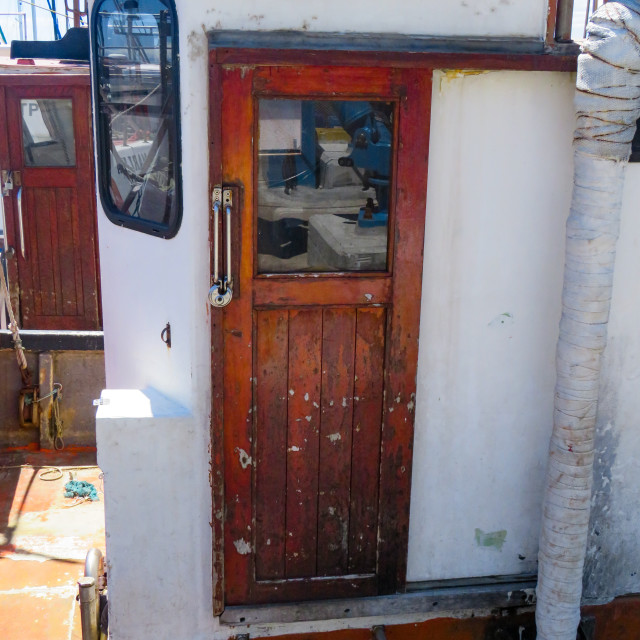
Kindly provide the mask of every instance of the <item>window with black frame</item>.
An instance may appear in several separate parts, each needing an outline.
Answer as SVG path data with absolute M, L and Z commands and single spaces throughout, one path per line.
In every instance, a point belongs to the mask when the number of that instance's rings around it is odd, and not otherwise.
M 98 0 L 94 6 L 92 17 L 97 123 L 98 168 L 101 197 L 106 214 L 114 223 L 165 238 L 173 237 L 177 233 L 181 218 L 181 181 L 180 172 L 177 34 L 175 5 L 169 0 Z

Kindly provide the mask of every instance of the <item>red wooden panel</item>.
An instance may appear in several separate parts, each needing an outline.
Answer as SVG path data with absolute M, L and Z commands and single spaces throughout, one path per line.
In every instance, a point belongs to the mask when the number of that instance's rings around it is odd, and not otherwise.
M 82 288 L 77 287 L 78 292 L 82 291 L 82 296 L 78 296 L 78 314 L 85 318 L 86 328 L 100 325 L 99 306 L 99 295 L 97 225 L 93 202 L 95 201 L 93 187 L 94 183 L 92 170 L 93 156 L 93 149 L 90 126 L 91 120 L 90 93 L 86 91 L 76 90 L 74 97 L 74 116 L 76 135 L 76 159 L 78 167 L 78 181 L 75 194 L 71 201 L 72 218 L 78 221 L 80 243 L 76 245 L 76 259 L 77 269 L 82 273 Z M 79 126 L 82 121 L 87 126 Z
M 34 76 L 31 86 L 15 86 L 6 90 L 10 161 L 6 166 L 22 173 L 24 234 L 27 251 L 25 260 L 19 254 L 16 260 L 17 274 L 13 279 L 18 285 L 21 319 L 23 328 L 48 329 L 100 329 L 100 316 L 98 262 L 89 88 L 80 79 L 79 86 L 41 84 L 42 80 Z M 25 167 L 23 163 L 20 101 L 24 98 L 69 98 L 73 100 L 74 126 L 77 166 L 73 168 Z M 19 246 L 18 218 L 14 201 L 18 189 L 14 189 L 12 197 L 6 199 L 12 209 L 10 227 L 12 246 Z M 78 202 L 84 203 L 79 211 Z
M 357 314 L 353 432 L 349 548 L 349 571 L 355 573 L 362 573 L 375 570 L 376 564 L 379 468 L 382 410 L 386 309 L 364 309 L 360 308 Z
M 11 87 L 19 87 L 26 91 L 33 93 L 34 87 L 41 91 L 44 87 L 49 90 L 58 89 L 65 87 L 85 87 L 88 91 L 90 83 L 90 75 L 88 71 L 73 70 L 71 73 L 67 72 L 59 73 L 43 72 L 25 73 L 24 71 L 4 74 L 0 80 L 2 84 Z
M 76 187 L 78 180 L 77 173 L 79 169 L 86 177 L 89 167 L 78 167 L 76 168 L 50 167 L 25 167 L 23 175 L 23 186 L 30 188 L 46 187 L 67 188 L 71 188 Z
M 15 188 L 5 199 L 5 204 L 10 203 L 14 212 L 14 219 L 13 232 L 9 237 L 9 242 L 16 252 L 15 259 L 8 262 L 20 267 L 16 274 L 15 279 L 16 290 L 20 293 L 20 313 L 21 319 L 19 323 L 22 328 L 28 328 L 27 318 L 33 317 L 41 306 L 40 297 L 36 295 L 36 284 L 38 276 L 35 263 L 33 259 L 38 254 L 37 239 L 32 232 L 32 226 L 29 216 L 25 216 L 25 210 L 29 209 L 29 201 L 30 195 L 28 191 L 23 193 L 22 199 L 24 244 L 26 255 L 31 258 L 27 262 L 22 259 L 21 250 L 19 220 L 17 204 L 17 189 Z
M 225 506 L 224 459 L 223 398 L 224 358 L 219 356 L 224 352 L 222 335 L 223 329 L 223 312 L 211 311 L 212 387 L 211 440 L 211 473 L 210 480 L 212 487 L 212 588 L 213 614 L 220 615 L 224 609 L 224 552 Z M 210 159 L 209 180 L 210 185 L 222 184 L 222 128 L 221 101 L 210 94 L 209 129 L 209 155 Z M 211 91 L 221 88 L 220 66 L 212 65 L 209 69 L 209 86 Z M 213 273 L 213 252 L 210 253 L 210 273 Z M 209 231 L 210 247 L 213 240 L 211 225 Z
M 78 282 L 80 274 L 76 268 L 76 254 L 80 248 L 74 240 L 73 229 L 72 202 L 72 194 L 70 190 L 60 189 L 57 195 L 57 226 L 60 231 L 57 234 L 57 247 L 55 252 L 58 256 L 60 280 L 60 300 L 63 308 L 58 310 L 59 315 L 72 316 L 79 315 L 83 312 L 78 308 Z
M 285 519 L 287 472 L 287 430 L 288 314 L 286 310 L 256 312 L 256 344 L 254 366 L 256 397 L 256 436 L 256 576 L 257 580 L 283 578 L 285 571 L 284 563 L 285 553 Z
M 250 453 L 253 446 L 253 391 L 251 382 L 253 378 L 253 311 L 251 303 L 251 294 L 253 266 L 250 260 L 243 260 L 237 276 L 242 282 L 243 294 L 225 309 L 212 309 L 212 316 L 224 339 L 224 354 L 213 353 L 213 364 L 223 366 L 222 378 L 224 403 L 222 421 L 217 425 L 224 433 L 224 458 L 225 524 L 224 528 L 226 599 L 227 604 L 237 604 L 249 601 L 254 578 L 254 544 L 252 467 L 242 468 L 242 451 Z M 251 149 L 253 114 L 253 102 L 245 98 L 250 92 L 252 74 L 250 70 L 237 69 L 226 75 L 223 95 L 217 91 L 213 99 L 222 101 L 222 111 L 225 124 L 221 132 L 222 138 L 216 140 L 224 161 L 224 174 L 216 177 L 225 182 L 239 181 L 244 187 L 243 195 L 249 203 L 252 197 L 251 166 L 251 154 L 238 153 L 239 149 Z M 240 225 L 242 238 L 252 238 L 251 218 L 241 214 L 236 223 Z M 221 323 L 218 316 L 224 316 Z
M 374 276 L 352 275 L 314 276 L 295 276 L 267 278 L 256 278 L 254 282 L 254 302 L 256 306 L 323 305 L 329 302 L 333 305 L 385 304 L 391 302 L 392 279 L 386 275 Z
M 34 238 L 37 249 L 35 254 L 27 255 L 27 259 L 35 263 L 35 270 L 37 274 L 35 281 L 36 286 L 36 308 L 37 315 L 56 316 L 55 291 L 55 285 L 53 269 L 52 226 L 52 216 L 55 212 L 55 195 L 51 189 L 30 189 L 24 188 L 23 199 L 23 219 L 29 219 L 29 236 Z M 40 299 L 40 305 L 37 304 L 38 298 Z
M 403 588 L 406 556 L 415 378 L 428 140 L 430 72 L 316 67 L 280 69 L 220 68 L 213 64 L 211 89 L 212 119 L 219 112 L 221 124 L 213 122 L 211 179 L 213 184 L 226 183 L 239 187 L 239 209 L 233 230 L 244 256 L 238 263 L 237 282 L 243 290 L 224 310 L 212 310 L 214 396 L 214 443 L 223 440 L 222 455 L 214 450 L 214 520 L 222 518 L 221 491 L 225 491 L 224 554 L 225 603 L 237 604 L 389 593 Z M 254 276 L 254 195 L 256 164 L 254 109 L 256 97 L 263 94 L 387 99 L 396 101 L 396 168 L 392 180 L 390 245 L 393 253 L 389 274 L 355 274 Z M 276 427 L 285 414 L 277 399 L 286 375 L 287 431 L 285 466 L 277 459 L 285 444 Z M 219 542 L 214 540 L 214 608 L 222 607 Z M 278 534 L 283 522 L 281 508 L 283 468 L 286 472 L 284 571 L 282 575 Z M 288 320 L 287 357 L 283 355 L 285 316 Z M 278 542 L 273 551 L 266 542 Z M 223 528 L 214 522 L 214 533 Z
M 316 576 L 317 507 L 321 386 L 322 333 L 322 309 L 289 311 L 289 353 L 287 469 L 286 523 L 287 529 L 286 552 L 286 577 L 291 578 Z
M 284 67 L 260 68 L 255 71 L 254 89 L 262 95 L 280 95 L 294 91 L 297 96 L 316 96 L 329 97 L 338 95 L 347 96 L 356 91 L 359 96 L 366 95 L 375 97 L 392 93 L 392 79 L 390 73 L 380 73 L 378 69 L 357 67 L 337 69 L 333 67 L 312 67 Z
M 64 314 L 62 286 L 60 270 L 61 262 L 69 258 L 66 256 L 61 256 L 59 250 L 59 222 L 58 209 L 64 201 L 64 197 L 59 197 L 63 195 L 56 190 L 52 192 L 50 202 L 49 216 L 50 224 L 50 240 L 52 253 L 51 268 L 53 276 L 53 281 L 55 301 L 55 312 L 53 315 L 60 316 Z M 65 229 L 60 230 L 64 233 Z
M 320 455 L 318 499 L 318 575 L 341 575 L 346 573 L 348 568 L 349 511 L 350 493 L 352 428 L 356 311 L 352 309 L 325 309 L 323 313 L 322 396 L 321 410 Z
M 421 69 L 428 75 L 432 69 L 526 70 L 531 71 L 544 71 L 575 72 L 577 64 L 577 57 L 575 53 L 564 55 L 559 53 L 547 54 L 536 54 L 441 52 L 396 52 L 333 50 L 324 51 L 304 49 L 270 49 L 264 48 L 246 49 L 221 47 L 212 51 L 212 57 L 221 64 L 228 65 L 285 66 L 320 65 L 376 67 L 380 69 Z
M 407 553 L 415 397 L 422 280 L 422 255 L 424 244 L 424 228 L 429 140 L 429 129 L 424 125 L 430 121 L 431 76 L 414 70 L 406 70 L 403 74 L 403 82 L 407 92 L 406 100 L 399 123 L 398 181 L 395 226 L 396 246 L 402 249 L 394 252 L 394 278 L 393 301 L 387 320 L 388 324 L 385 360 L 385 393 L 380 472 L 379 535 L 378 558 L 392 558 L 393 562 L 378 563 L 381 593 L 394 593 L 405 585 Z M 407 105 L 424 105 L 420 111 Z
M 255 584 L 252 594 L 252 601 L 256 603 L 289 602 L 370 596 L 377 596 L 378 588 L 377 576 L 370 574 L 361 576 L 314 578 L 303 580 L 288 580 L 261 582 Z

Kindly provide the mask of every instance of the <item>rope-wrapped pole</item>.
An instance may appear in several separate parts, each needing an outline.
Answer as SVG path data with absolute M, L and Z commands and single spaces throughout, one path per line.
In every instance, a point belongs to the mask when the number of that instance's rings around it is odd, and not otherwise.
M 606 3 L 592 15 L 588 28 L 588 38 L 579 57 L 575 103 L 577 123 L 574 139 L 574 186 L 571 209 L 566 228 L 566 250 L 560 331 L 556 357 L 557 376 L 554 409 L 554 425 L 550 444 L 540 539 L 536 618 L 538 640 L 575 640 L 580 617 L 583 571 L 587 542 L 593 469 L 595 427 L 602 353 L 605 349 L 613 281 L 616 242 L 618 237 L 625 171 L 637 120 L 640 116 L 640 3 L 635 0 Z
M 6 300 L 10 323 L 8 328 L 11 332 L 17 361 L 19 366 L 23 383 L 26 386 L 32 386 L 31 374 L 29 370 L 24 352 L 24 348 L 19 333 L 19 329 L 14 314 L 12 306 L 7 282 L 5 277 L 3 264 L 0 264 L 0 278 L 2 286 L 2 290 Z

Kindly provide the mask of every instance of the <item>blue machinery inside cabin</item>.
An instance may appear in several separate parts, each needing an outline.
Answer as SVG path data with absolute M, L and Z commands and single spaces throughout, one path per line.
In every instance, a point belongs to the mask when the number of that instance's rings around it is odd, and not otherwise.
M 391 116 L 368 101 L 325 102 L 303 101 L 301 107 L 301 133 L 300 150 L 282 150 L 282 155 L 275 154 L 268 157 L 266 175 L 267 184 L 270 188 L 283 186 L 285 194 L 289 195 L 299 184 L 314 188 L 321 188 L 325 164 L 321 159 L 322 149 L 318 143 L 318 129 L 341 128 L 349 135 L 348 154 L 338 159 L 339 166 L 352 168 L 365 190 L 375 189 L 376 202 L 368 196 L 356 215 L 359 227 L 386 226 L 388 219 L 392 132 Z M 299 221 L 291 220 L 295 227 Z

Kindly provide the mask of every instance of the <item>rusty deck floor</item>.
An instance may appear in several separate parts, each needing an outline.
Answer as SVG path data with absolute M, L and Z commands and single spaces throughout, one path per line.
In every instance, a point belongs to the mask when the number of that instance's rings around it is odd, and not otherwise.
M 64 497 L 64 488 L 71 471 L 78 480 L 86 480 L 102 491 L 101 471 L 95 464 L 95 452 L 18 452 L 0 455 L 0 639 L 5 640 L 81 640 L 80 614 L 76 599 L 78 578 L 83 575 L 86 552 L 94 546 L 105 552 L 104 506 L 102 493 L 98 502 L 80 501 Z M 42 480 L 39 475 L 49 467 L 59 467 L 64 476 L 56 480 Z M 50 473 L 49 478 L 59 475 Z

